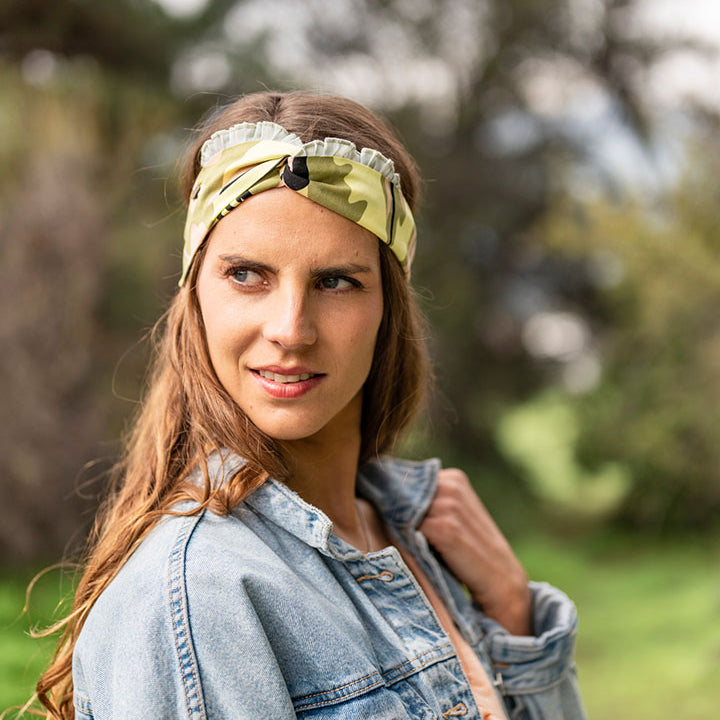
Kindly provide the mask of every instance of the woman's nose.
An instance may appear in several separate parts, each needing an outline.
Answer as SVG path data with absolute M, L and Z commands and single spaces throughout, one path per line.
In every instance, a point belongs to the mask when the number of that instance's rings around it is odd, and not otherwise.
M 267 308 L 267 314 L 264 320 L 264 334 L 266 339 L 287 349 L 294 349 L 311 345 L 317 340 L 317 331 L 315 322 L 311 314 L 307 297 L 304 288 L 286 287 L 279 288 L 273 293 L 273 297 Z

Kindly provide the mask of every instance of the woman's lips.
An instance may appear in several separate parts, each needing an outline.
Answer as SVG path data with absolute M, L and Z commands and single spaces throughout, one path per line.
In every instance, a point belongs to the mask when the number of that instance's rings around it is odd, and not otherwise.
M 300 397 L 308 392 L 320 383 L 325 376 L 324 374 L 313 373 L 304 368 L 281 369 L 277 368 L 259 368 L 251 370 L 252 375 L 265 392 L 275 399 L 292 399 Z

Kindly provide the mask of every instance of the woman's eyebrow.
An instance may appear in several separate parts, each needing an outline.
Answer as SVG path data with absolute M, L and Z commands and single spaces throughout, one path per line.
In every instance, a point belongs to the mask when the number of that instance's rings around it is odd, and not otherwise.
M 222 262 L 233 266 L 235 265 L 250 269 L 261 269 L 275 272 L 275 268 L 265 263 L 237 254 L 227 254 L 218 256 Z
M 311 269 L 311 276 L 317 276 L 342 275 L 353 275 L 373 272 L 370 266 L 354 263 L 347 263 L 349 264 L 335 265 L 331 266 L 315 267 Z
M 309 275 L 313 277 L 343 275 L 355 275 L 367 273 L 371 273 L 372 269 L 370 266 L 358 263 L 348 263 L 336 265 L 320 266 L 311 267 Z M 242 266 L 243 268 L 267 270 L 274 273 L 278 272 L 278 268 L 263 262 L 258 261 L 239 254 L 225 254 L 217 256 L 223 263 L 233 266 Z

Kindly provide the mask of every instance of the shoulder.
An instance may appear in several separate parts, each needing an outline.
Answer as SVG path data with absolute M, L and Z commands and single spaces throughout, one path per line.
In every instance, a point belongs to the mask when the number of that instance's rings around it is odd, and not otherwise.
M 78 708 L 92 707 L 94 718 L 192 717 L 203 702 L 203 687 L 215 687 L 230 666 L 240 669 L 242 677 L 249 677 L 251 651 L 263 639 L 267 599 L 279 592 L 298 594 L 298 582 L 290 562 L 281 560 L 279 551 L 250 526 L 257 520 L 239 517 L 248 510 L 220 517 L 207 511 L 190 516 L 167 516 L 152 530 L 98 598 L 83 627 L 73 653 L 73 680 Z M 258 661 L 258 667 L 267 667 L 273 654 L 266 651 Z
M 271 564 L 276 554 L 257 527 L 257 518 L 248 518 L 248 509 L 238 509 L 231 514 L 219 516 L 205 510 L 194 515 L 168 515 L 160 521 L 140 544 L 99 597 L 87 621 L 107 622 L 122 618 L 124 622 L 133 621 L 152 623 L 173 601 L 172 593 L 175 587 L 186 586 L 187 592 L 193 593 L 197 587 L 211 582 L 216 587 L 226 585 L 257 566 Z
M 179 603 L 193 610 L 192 624 L 196 627 L 218 621 L 217 608 L 229 608 L 229 599 L 238 607 L 277 592 L 287 594 L 300 579 L 296 570 L 297 565 L 318 564 L 317 551 L 243 502 L 229 515 L 219 515 L 206 511 L 193 515 L 171 515 L 164 517 L 142 542 L 101 594 L 89 614 L 82 633 L 80 646 L 105 647 L 112 644 L 119 649 L 125 642 L 132 643 L 134 635 L 152 635 L 173 639 Z
M 175 683 L 181 676 L 177 656 L 177 635 L 172 616 L 172 592 L 170 582 L 170 570 L 174 557 L 201 518 L 195 517 L 167 517 L 159 522 L 120 569 L 94 603 L 84 623 L 73 652 L 73 681 L 76 706 L 83 711 L 92 708 L 91 716 L 99 718 L 118 716 L 130 718 L 137 716 L 137 707 L 142 707 L 151 716 L 161 718 L 173 713 L 176 699 L 172 693 L 153 688 L 153 678 L 164 677 Z M 134 688 L 132 693 L 118 693 L 115 688 Z M 186 717 L 184 710 L 178 707 L 176 717 Z
M 150 532 L 118 571 L 96 600 L 88 615 L 77 643 L 76 654 L 87 653 L 94 656 L 108 656 L 116 651 L 122 653 L 125 643 L 132 645 L 134 636 L 143 637 L 152 631 L 159 635 L 167 633 L 167 608 L 170 600 L 169 589 L 170 570 L 175 559 L 181 556 L 194 529 L 201 520 L 200 516 L 183 517 L 169 516 L 160 521 Z

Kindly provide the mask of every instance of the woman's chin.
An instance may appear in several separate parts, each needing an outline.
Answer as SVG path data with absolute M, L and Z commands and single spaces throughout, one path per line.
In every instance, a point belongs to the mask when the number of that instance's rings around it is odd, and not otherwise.
M 251 419 L 261 432 L 274 440 L 281 442 L 294 442 L 309 439 L 319 434 L 325 426 L 321 423 L 291 421 L 269 422 L 259 422 L 251 417 Z

